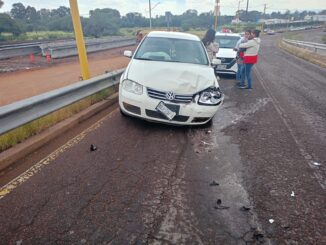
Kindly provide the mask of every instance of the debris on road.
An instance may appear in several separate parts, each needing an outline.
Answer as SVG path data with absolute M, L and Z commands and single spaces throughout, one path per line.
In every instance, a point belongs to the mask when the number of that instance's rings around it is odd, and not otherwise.
M 269 223 L 273 224 L 274 223 L 274 219 L 269 219 Z
M 246 212 L 251 210 L 251 208 L 246 206 L 242 206 L 240 209 L 240 211 Z
M 209 130 L 205 133 L 209 134 L 213 131 Z
M 263 242 L 264 240 L 264 234 L 260 232 L 257 230 L 256 230 L 253 235 L 253 236 L 256 241 Z
M 314 162 L 312 163 L 316 166 L 321 166 L 321 164 L 317 162 Z
M 213 208 L 218 209 L 228 209 L 231 207 L 225 206 L 223 206 L 222 203 L 221 199 L 218 199 L 216 203 L 216 206 Z
M 205 145 L 209 145 L 213 146 L 213 144 L 205 142 L 206 141 L 200 141 Z
M 91 151 L 96 151 L 97 149 L 96 145 L 92 144 L 91 143 L 90 150 Z
M 214 182 L 213 180 L 210 184 L 210 186 L 219 186 L 219 183 L 214 180 Z
M 16 241 L 16 245 L 22 245 L 22 242 L 24 241 L 20 240 L 18 241 Z
M 291 197 L 294 197 L 295 195 L 295 194 L 292 190 Z
M 290 225 L 288 224 L 283 224 L 280 226 L 284 229 L 289 229 L 290 227 Z

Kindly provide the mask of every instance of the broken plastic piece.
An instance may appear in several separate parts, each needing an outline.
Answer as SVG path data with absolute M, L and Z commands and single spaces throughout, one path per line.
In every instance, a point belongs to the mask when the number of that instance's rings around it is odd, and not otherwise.
M 317 162 L 314 162 L 312 163 L 316 166 L 321 166 L 321 164 Z
M 250 207 L 242 206 L 240 209 L 240 211 L 249 211 L 252 209 Z
M 218 209 L 228 209 L 231 207 L 221 205 L 222 203 L 221 199 L 217 199 L 216 206 L 213 208 Z
M 292 190 L 291 197 L 294 197 L 295 195 L 295 194 Z
M 257 231 L 255 231 L 253 235 L 254 238 L 258 241 L 263 241 L 264 237 L 264 234 L 261 233 Z
M 97 147 L 93 144 L 91 144 L 90 149 L 90 151 L 96 151 L 97 149 Z
M 219 186 L 219 183 L 214 180 L 214 182 L 213 180 L 210 184 L 210 186 Z
M 274 219 L 269 219 L 269 221 L 271 224 L 274 223 Z
M 228 209 L 231 207 L 221 205 L 217 205 L 213 208 L 218 209 Z

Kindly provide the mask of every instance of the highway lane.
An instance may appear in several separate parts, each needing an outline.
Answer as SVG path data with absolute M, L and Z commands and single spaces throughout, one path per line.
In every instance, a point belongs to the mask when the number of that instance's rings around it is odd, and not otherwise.
M 34 153 L 33 162 L 39 164 L 6 187 L 11 192 L 0 199 L 0 220 L 1 240 L 7 243 L 23 242 L 36 244 L 53 243 L 97 243 L 126 244 L 130 243 L 169 244 L 271 244 L 322 244 L 325 240 L 326 221 L 325 192 L 323 188 L 325 161 L 324 149 L 325 141 L 322 135 L 324 131 L 324 70 L 278 50 L 276 37 L 264 37 L 260 62 L 255 69 L 253 90 L 240 90 L 236 88 L 234 80 L 227 77 L 222 77 L 221 86 L 226 96 L 225 104 L 215 117 L 213 127 L 173 127 L 154 124 L 122 117 L 116 108 L 108 112 L 107 116 L 66 144 L 56 144 L 60 149 L 47 157 L 39 153 Z M 227 209 L 215 209 L 218 198 Z M 96 144 L 98 149 L 92 153 L 89 149 L 90 144 Z M 309 165 L 312 160 L 321 163 L 319 167 Z M 243 211 L 242 206 L 249 207 L 250 211 Z M 211 186 L 212 181 L 217 181 L 219 185 Z M 302 96 L 308 92 L 314 96 Z

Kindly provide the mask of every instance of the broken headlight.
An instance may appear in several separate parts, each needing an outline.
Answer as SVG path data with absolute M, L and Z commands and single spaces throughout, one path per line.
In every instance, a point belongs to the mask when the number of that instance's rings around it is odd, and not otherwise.
M 220 104 L 223 98 L 223 95 L 219 87 L 211 87 L 203 91 L 199 94 L 199 97 L 198 104 L 202 105 L 206 105 L 213 106 Z

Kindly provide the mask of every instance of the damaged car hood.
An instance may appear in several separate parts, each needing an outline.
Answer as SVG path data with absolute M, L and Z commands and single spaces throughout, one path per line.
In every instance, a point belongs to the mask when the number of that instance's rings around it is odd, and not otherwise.
M 164 91 L 170 91 L 181 94 L 193 94 L 216 84 L 216 80 L 214 70 L 209 66 L 186 63 L 188 64 L 173 62 L 150 61 L 133 59 L 130 63 L 127 72 L 127 78 L 149 88 Z M 163 75 L 157 75 L 159 74 L 165 74 Z

